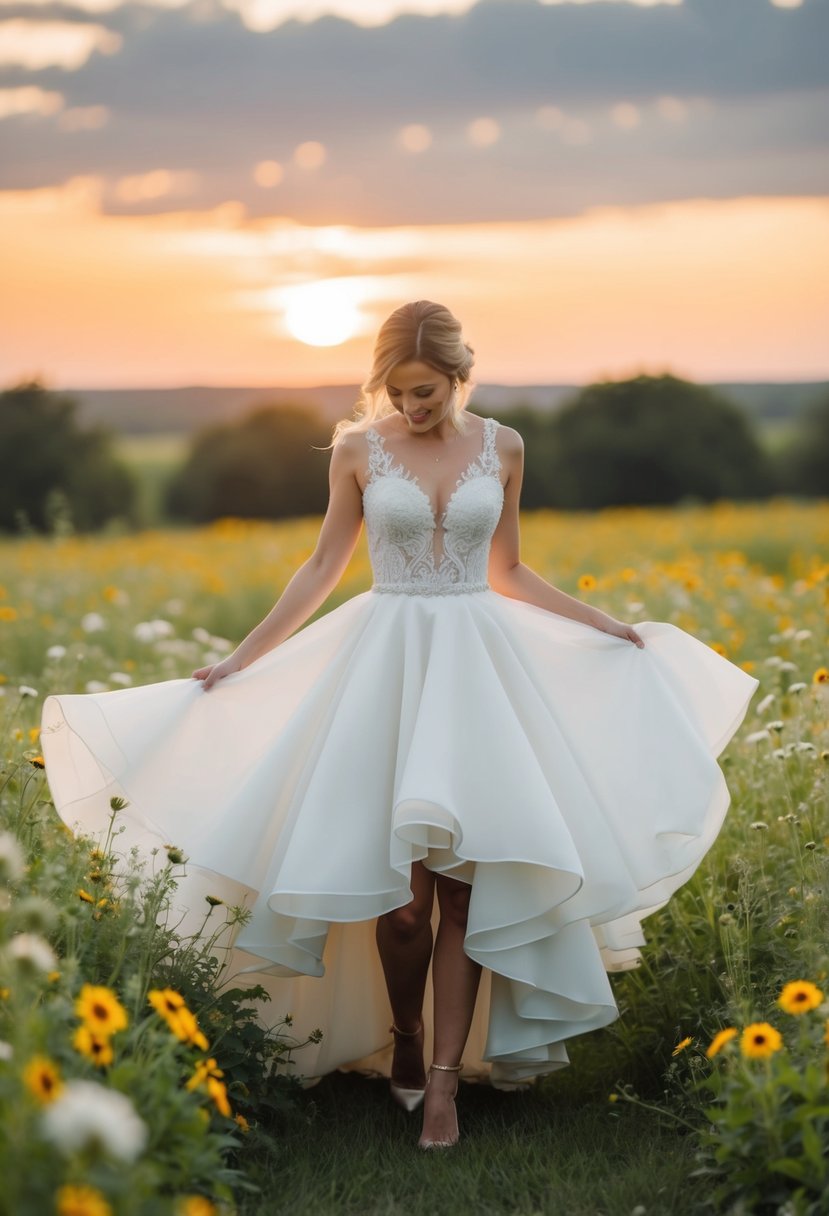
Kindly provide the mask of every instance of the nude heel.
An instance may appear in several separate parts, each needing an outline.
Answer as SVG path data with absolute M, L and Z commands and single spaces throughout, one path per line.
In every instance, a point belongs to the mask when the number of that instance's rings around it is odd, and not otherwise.
M 394 1101 L 405 1110 L 410 1113 L 418 1109 L 424 1100 L 425 1088 L 419 1089 L 406 1088 L 397 1084 L 390 1078 L 390 1092 Z M 410 1032 L 402 1031 L 393 1024 L 390 1028 L 391 1032 L 402 1037 L 416 1037 L 423 1029 L 423 1021 L 415 1031 Z
M 418 1147 L 422 1149 L 443 1148 L 453 1147 L 459 1142 L 459 1132 L 457 1126 L 457 1116 L 455 1111 L 455 1134 L 453 1139 L 447 1140 L 428 1140 L 421 1138 L 418 1143 Z M 429 1070 L 429 1078 L 427 1078 L 427 1086 L 430 1079 L 432 1070 L 459 1073 L 463 1066 L 462 1062 L 455 1066 L 451 1066 L 432 1063 Z M 457 1092 L 457 1083 L 455 1093 L 451 1100 L 454 1108 L 454 1103 Z

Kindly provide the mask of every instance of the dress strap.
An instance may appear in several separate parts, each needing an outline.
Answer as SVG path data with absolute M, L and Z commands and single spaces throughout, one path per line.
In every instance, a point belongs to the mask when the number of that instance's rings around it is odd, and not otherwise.
M 382 437 L 376 429 L 372 427 L 364 432 L 368 445 L 369 453 L 367 483 L 377 477 L 391 473 L 392 457 L 385 449 Z
M 481 465 L 485 473 L 497 473 L 502 466 L 497 451 L 495 440 L 496 432 L 500 424 L 495 418 L 484 418 L 484 429 L 483 448 L 481 456 Z

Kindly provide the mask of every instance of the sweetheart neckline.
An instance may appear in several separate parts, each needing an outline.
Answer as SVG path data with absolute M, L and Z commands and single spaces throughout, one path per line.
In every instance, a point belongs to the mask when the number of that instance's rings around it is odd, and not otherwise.
M 495 478 L 503 493 L 504 487 L 497 471 L 488 473 L 481 464 L 486 453 L 486 424 L 489 419 L 485 419 L 482 448 L 478 455 L 472 458 L 457 480 L 439 520 L 436 511 L 429 496 L 423 488 L 417 475 L 406 467 L 404 463 L 398 459 L 395 464 L 395 458 L 385 446 L 385 439 L 375 427 L 370 428 L 379 440 L 384 452 L 392 462 L 392 468 L 401 472 L 404 478 L 409 481 L 420 494 L 427 505 L 432 519 L 433 530 L 439 526 L 445 531 L 444 522 L 456 495 L 462 486 L 470 480 L 469 475 L 475 465 L 481 466 L 480 476 Z M 362 493 L 363 498 L 369 486 L 384 476 L 396 476 L 391 471 L 369 479 Z

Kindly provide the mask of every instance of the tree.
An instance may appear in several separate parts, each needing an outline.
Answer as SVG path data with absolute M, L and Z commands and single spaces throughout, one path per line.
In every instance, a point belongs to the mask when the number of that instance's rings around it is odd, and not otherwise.
M 132 520 L 136 486 L 128 470 L 115 459 L 111 451 L 112 435 L 104 427 L 82 429 L 75 418 L 79 403 L 75 399 L 48 390 L 34 379 L 0 392 L 0 450 L 3 454 L 0 484 L 0 530 L 16 531 L 25 525 L 44 532 L 49 531 L 55 502 L 62 497 L 77 531 L 96 529 L 114 516 Z
M 799 430 L 796 438 L 780 455 L 782 488 L 789 493 L 807 496 L 829 497 L 829 393 L 817 398 L 804 410 L 799 419 Z
M 330 442 L 330 429 L 319 415 L 305 407 L 286 405 L 275 407 L 259 407 L 237 422 L 207 427 L 194 436 L 189 457 L 167 488 L 166 507 L 172 516 L 202 523 L 224 516 L 247 518 L 284 518 L 324 512 L 328 496 L 328 452 L 315 451 Z
M 549 475 L 556 505 L 567 508 L 599 508 L 612 505 L 671 504 L 689 496 L 706 502 L 722 498 L 748 498 L 766 495 L 774 488 L 770 463 L 740 408 L 709 389 L 669 375 L 641 376 L 625 381 L 607 381 L 588 386 L 561 409 L 552 422 L 554 449 Z

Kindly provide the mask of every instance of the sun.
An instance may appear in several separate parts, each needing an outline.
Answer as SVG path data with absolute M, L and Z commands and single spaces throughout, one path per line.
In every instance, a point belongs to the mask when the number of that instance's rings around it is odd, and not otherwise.
M 338 346 L 359 333 L 363 319 L 359 307 L 362 297 L 359 280 L 343 278 L 317 281 L 286 289 L 283 294 L 285 325 L 293 337 L 308 345 L 320 347 Z

